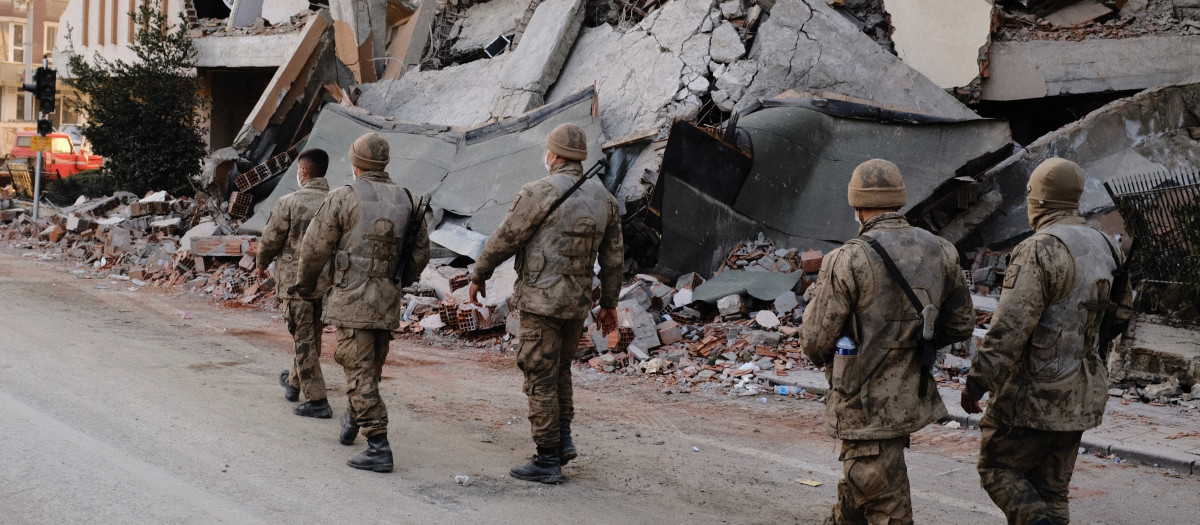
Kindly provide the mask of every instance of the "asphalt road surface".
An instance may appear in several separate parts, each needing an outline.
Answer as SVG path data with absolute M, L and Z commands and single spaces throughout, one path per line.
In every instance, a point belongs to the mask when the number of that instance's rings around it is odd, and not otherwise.
M 276 378 L 290 361 L 290 340 L 277 312 L 223 308 L 203 296 L 130 289 L 129 282 L 77 278 L 60 267 L 0 248 L 0 523 L 649 523 L 821 523 L 832 505 L 840 472 L 835 441 L 823 435 L 823 406 L 816 402 L 776 396 L 763 400 L 700 392 L 680 393 L 652 379 L 576 371 L 576 442 L 582 456 L 565 469 L 569 481 L 557 487 L 512 480 L 506 472 L 531 454 L 525 403 L 513 355 L 446 342 L 394 340 L 381 389 L 391 417 L 389 432 L 397 470 L 387 475 L 346 468 L 345 460 L 366 447 L 361 436 L 352 448 L 337 444 L 337 421 L 294 417 Z M 1173 477 L 1160 469 L 1084 456 L 1080 461 L 1071 490 L 1074 523 L 1096 524 L 1194 523 L 1200 504 L 1200 477 Z M 979 433 L 934 426 L 915 434 L 908 458 L 916 522 L 940 524 L 1005 523 L 981 488 L 974 467 Z M 323 365 L 336 415 L 345 407 L 343 372 L 332 360 L 332 335 L 326 335 Z M 471 477 L 466 486 L 454 482 L 459 474 Z M 798 478 L 822 483 L 814 488 L 797 482 Z

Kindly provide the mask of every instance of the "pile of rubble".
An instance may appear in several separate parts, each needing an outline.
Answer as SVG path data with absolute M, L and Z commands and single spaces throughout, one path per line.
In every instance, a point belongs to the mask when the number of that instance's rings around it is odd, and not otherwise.
M 1115 39 L 1167 33 L 1185 35 L 1200 35 L 1200 23 L 1193 16 L 1200 13 L 1200 2 L 1192 0 L 1132 0 L 1112 3 L 1113 7 L 1097 0 L 1083 0 L 1067 3 L 1059 8 L 1039 14 L 1038 10 L 1024 10 L 1018 6 L 998 10 L 998 26 L 994 39 L 999 41 L 1064 40 L 1078 41 L 1090 38 L 1102 38 Z
M 256 236 L 223 235 L 230 230 L 214 221 L 206 201 L 184 197 L 174 198 L 162 191 L 140 198 L 125 192 L 98 199 L 81 198 L 74 205 L 59 209 L 44 207 L 42 219 L 34 221 L 24 208 L 0 209 L 0 241 L 12 248 L 41 250 L 41 259 L 74 263 L 72 273 L 82 278 L 104 278 L 128 282 L 137 287 L 179 287 L 212 295 L 213 300 L 238 302 L 242 304 L 267 304 L 274 296 L 272 281 L 262 282 L 252 274 L 258 243 Z

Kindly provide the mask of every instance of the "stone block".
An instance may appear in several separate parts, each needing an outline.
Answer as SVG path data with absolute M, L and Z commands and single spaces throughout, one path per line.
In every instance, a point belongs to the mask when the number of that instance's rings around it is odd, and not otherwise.
M 745 46 L 736 28 L 728 22 L 724 22 L 715 28 L 712 34 L 709 50 L 709 54 L 714 62 L 725 64 L 733 62 L 743 57 L 746 53 Z
M 774 300 L 773 307 L 776 313 L 781 315 L 793 311 L 799 304 L 798 299 L 794 291 L 786 291 Z
M 763 328 L 772 329 L 776 328 L 780 326 L 780 320 L 773 312 L 766 310 L 761 310 L 755 316 L 755 322 Z
M 739 295 L 730 295 L 718 300 L 717 304 L 719 313 L 723 316 L 733 316 L 747 313 L 743 298 Z

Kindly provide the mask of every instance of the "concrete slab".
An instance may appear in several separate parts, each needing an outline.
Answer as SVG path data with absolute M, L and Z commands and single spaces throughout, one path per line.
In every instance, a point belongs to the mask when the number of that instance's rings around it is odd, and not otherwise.
M 993 0 L 887 0 L 885 6 L 894 29 L 892 37 L 897 54 L 905 63 L 923 74 L 941 88 L 946 89 L 966 86 L 980 76 L 981 49 L 989 43 L 991 32 Z
M 1076 162 L 1083 168 L 1086 178 L 1080 209 L 1086 216 L 1104 211 L 1113 204 L 1102 184 L 1118 175 L 1125 176 L 1160 170 L 1170 170 L 1193 166 L 1200 161 L 1200 144 L 1188 137 L 1186 128 L 1200 126 L 1200 84 L 1150 89 L 1129 98 L 1113 102 L 1064 127 L 1038 139 L 988 171 L 981 180 L 987 182 L 981 191 L 1000 190 L 1005 197 L 997 213 L 983 223 L 978 230 L 985 244 L 1000 244 L 1030 231 L 1025 208 L 1025 188 L 1029 175 L 1040 162 L 1051 157 L 1061 157 Z
M 464 127 L 469 127 L 484 123 L 491 119 L 491 103 L 500 86 L 499 79 L 507 62 L 513 55 L 505 53 L 495 58 L 475 61 L 434 71 L 409 71 L 400 78 L 362 85 L 362 93 L 356 104 L 375 115 L 413 122 L 425 122 Z
M 501 87 L 492 104 L 491 117 L 497 119 L 518 115 L 543 104 L 545 95 L 558 76 L 569 54 L 579 32 L 583 20 L 584 10 L 584 0 L 547 0 L 539 4 L 523 34 L 521 42 L 504 69 L 501 79 Z
M 913 111 L 954 118 L 977 118 L 976 114 L 926 77 L 883 49 L 848 20 L 828 6 L 824 0 L 798 0 L 777 3 L 771 8 L 770 17 L 760 25 L 756 45 L 747 60 L 756 61 L 758 71 L 735 107 L 739 109 L 749 106 L 757 99 L 773 97 L 787 90 L 816 92 L 830 90 L 884 104 L 907 108 Z
M 292 56 L 303 36 L 302 31 L 288 33 L 261 35 L 211 36 L 193 39 L 197 50 L 196 61 L 197 67 L 217 67 L 226 68 L 249 67 L 278 67 L 286 63 Z
M 611 137 L 621 136 L 649 128 L 657 128 L 663 121 L 664 108 L 669 106 L 681 85 L 680 80 L 683 62 L 676 54 L 664 51 L 657 40 L 645 31 L 635 29 L 622 34 L 606 24 L 593 28 L 586 28 L 580 34 L 556 82 L 546 97 L 548 102 L 555 102 L 580 89 L 596 85 L 600 113 L 605 134 Z
M 319 115 L 306 147 L 322 148 L 330 154 L 328 177 L 331 188 L 350 183 L 352 179 L 348 153 L 350 144 L 363 133 L 376 132 L 389 141 L 392 158 L 387 171 L 395 182 L 409 189 L 416 195 L 431 194 L 435 214 L 452 213 L 467 218 L 456 223 L 482 234 L 490 234 L 498 225 L 520 187 L 546 175 L 543 165 L 544 139 L 555 126 L 571 121 L 584 128 L 589 137 L 590 165 L 603 154 L 600 147 L 603 141 L 598 120 L 590 116 L 592 93 L 581 92 L 557 106 L 540 109 L 524 116 L 465 131 L 456 131 L 444 126 L 408 124 L 367 116 L 337 105 L 328 105 Z M 285 173 L 269 197 L 257 203 L 252 217 L 242 224 L 241 231 L 260 233 L 277 198 L 297 190 L 294 163 Z
M 1171 326 L 1152 316 L 1141 316 L 1136 318 L 1129 332 L 1109 359 L 1110 378 L 1115 382 L 1132 381 L 1142 385 L 1163 382 L 1173 377 L 1179 379 L 1186 391 L 1192 384 L 1200 383 L 1200 330 L 1184 327 Z
M 1026 99 L 1060 95 L 1143 89 L 1166 85 L 1176 85 L 1200 82 L 1200 68 L 1196 67 L 1195 51 L 1200 45 L 1200 36 L 1172 35 L 1117 39 L 1088 39 L 1080 42 L 1043 40 L 994 43 L 991 48 L 989 66 L 990 76 L 982 82 L 982 99 L 998 101 Z
M 463 53 L 484 48 L 500 35 L 511 37 L 515 34 L 519 22 L 526 8 L 529 4 L 528 0 L 491 0 L 481 3 L 477 3 L 466 9 L 463 15 L 461 32 L 451 49 L 457 53 Z

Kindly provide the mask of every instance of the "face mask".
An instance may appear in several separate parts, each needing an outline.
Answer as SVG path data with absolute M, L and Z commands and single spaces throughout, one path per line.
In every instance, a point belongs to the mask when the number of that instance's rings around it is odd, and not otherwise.
M 853 211 L 854 219 L 854 220 L 859 226 L 861 228 L 863 224 L 859 217 L 859 215 L 857 211 Z
M 549 155 L 547 154 L 544 158 L 544 165 L 546 172 L 550 172 L 552 168 L 548 159 L 549 159 Z
M 297 186 L 298 188 L 303 186 L 303 182 L 301 178 L 301 174 L 299 170 L 298 169 L 296 176 L 296 180 Z

